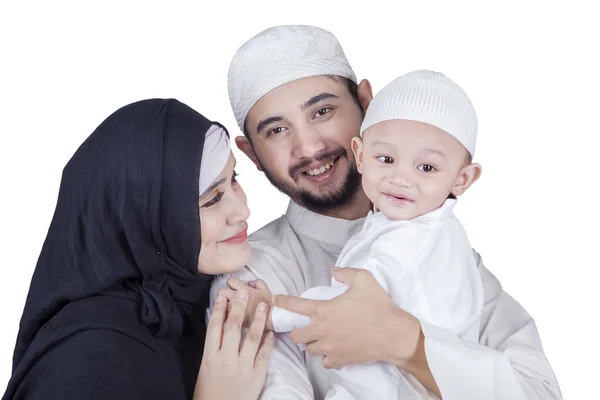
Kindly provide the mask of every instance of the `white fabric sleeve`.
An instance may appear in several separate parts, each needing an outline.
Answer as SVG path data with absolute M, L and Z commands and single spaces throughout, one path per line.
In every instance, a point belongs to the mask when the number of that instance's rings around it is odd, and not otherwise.
M 271 315 L 272 319 L 273 328 L 275 332 L 289 332 L 294 329 L 303 327 L 308 325 L 311 321 L 309 317 L 304 315 L 286 310 L 278 307 L 274 307 Z M 347 290 L 347 286 L 343 285 L 337 286 L 322 286 L 309 289 L 300 295 L 301 298 L 316 300 L 330 300 L 338 296 Z
M 278 400 L 282 399 L 299 400 L 314 400 L 314 392 L 306 368 L 304 355 L 300 348 L 292 342 L 288 334 L 281 333 L 275 335 L 274 345 L 271 356 L 266 380 L 260 400 Z M 261 276 L 253 273 L 247 267 L 233 274 L 245 282 L 261 278 L 269 287 L 283 288 L 283 283 L 274 281 L 276 275 Z M 210 307 L 207 312 L 208 318 L 214 301 L 217 296 L 218 289 L 225 287 L 228 276 L 222 276 L 215 279 L 211 288 Z M 276 267 L 265 267 L 265 270 Z M 286 294 L 280 290 L 278 294 Z
M 485 298 L 480 331 L 479 344 L 465 342 L 452 333 L 429 324 L 422 322 L 422 328 L 425 338 L 425 351 L 429 366 L 444 399 L 462 399 L 529 400 L 561 400 L 562 396 L 557 380 L 544 353 L 534 320 L 517 302 L 504 292 L 496 277 L 485 269 L 479 255 L 475 254 L 484 287 Z

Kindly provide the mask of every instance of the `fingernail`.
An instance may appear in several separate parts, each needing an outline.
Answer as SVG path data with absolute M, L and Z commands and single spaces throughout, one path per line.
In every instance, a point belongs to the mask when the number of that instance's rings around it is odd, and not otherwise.
M 236 296 L 241 299 L 246 299 L 248 295 L 247 291 L 243 290 L 241 290 L 237 292 Z
M 220 303 L 225 301 L 225 297 L 220 295 L 218 296 L 217 297 L 215 301 L 215 303 Z
M 269 331 L 267 335 L 267 339 L 270 340 L 272 340 L 274 337 L 274 333 L 271 331 Z
M 267 307 L 265 303 L 260 303 L 259 307 L 258 308 L 260 312 L 265 312 Z

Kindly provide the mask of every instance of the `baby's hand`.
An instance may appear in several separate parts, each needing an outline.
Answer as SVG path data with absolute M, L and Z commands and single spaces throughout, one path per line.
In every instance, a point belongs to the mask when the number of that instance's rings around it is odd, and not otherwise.
M 235 276 L 231 276 L 227 281 L 228 288 L 223 288 L 219 289 L 218 294 L 224 296 L 229 300 L 227 304 L 231 304 L 238 291 L 244 290 L 249 294 L 248 305 L 246 309 L 246 313 L 243 326 L 248 327 L 251 325 L 257 308 L 260 303 L 266 303 L 269 307 L 269 313 L 267 321 L 267 329 L 272 331 L 273 329 L 271 314 L 273 303 L 273 297 L 265 282 L 261 280 L 257 280 L 251 281 L 247 284 Z

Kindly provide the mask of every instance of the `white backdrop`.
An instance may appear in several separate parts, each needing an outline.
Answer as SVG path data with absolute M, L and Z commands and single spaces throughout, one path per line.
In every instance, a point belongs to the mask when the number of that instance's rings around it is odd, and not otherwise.
M 600 76 L 598 14 L 583 2 L 571 1 L 568 6 L 555 6 L 546 1 L 463 2 L 459 1 L 361 1 L 350 7 L 347 1 L 265 1 L 123 2 L 3 2 L 0 8 L 0 188 L 0 260 L 3 276 L 0 285 L 1 338 L 0 343 L 0 394 L 9 378 L 13 347 L 29 281 L 54 210 L 62 168 L 79 145 L 106 116 L 125 104 L 148 97 L 174 97 L 227 126 L 235 137 L 239 133 L 228 102 L 226 81 L 229 62 L 236 49 L 248 38 L 269 26 L 283 24 L 314 24 L 330 30 L 339 38 L 359 79 L 370 79 L 375 93 L 398 75 L 423 67 L 443 72 L 467 90 L 479 114 L 480 128 L 476 161 L 483 165 L 482 179 L 458 202 L 457 213 L 488 268 L 500 279 L 506 291 L 518 300 L 536 319 L 543 343 L 566 399 L 579 399 L 596 391 L 598 350 L 597 329 L 599 248 L 598 167 Z M 285 212 L 286 201 L 237 150 L 241 182 L 249 197 L 252 231 Z

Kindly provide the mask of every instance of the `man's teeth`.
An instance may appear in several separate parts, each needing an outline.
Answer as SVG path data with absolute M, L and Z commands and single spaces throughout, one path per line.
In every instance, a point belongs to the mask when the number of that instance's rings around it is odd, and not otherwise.
M 316 169 L 312 169 L 305 172 L 308 175 L 313 176 L 317 176 L 321 175 L 331 168 L 335 163 L 335 160 L 334 160 Z

